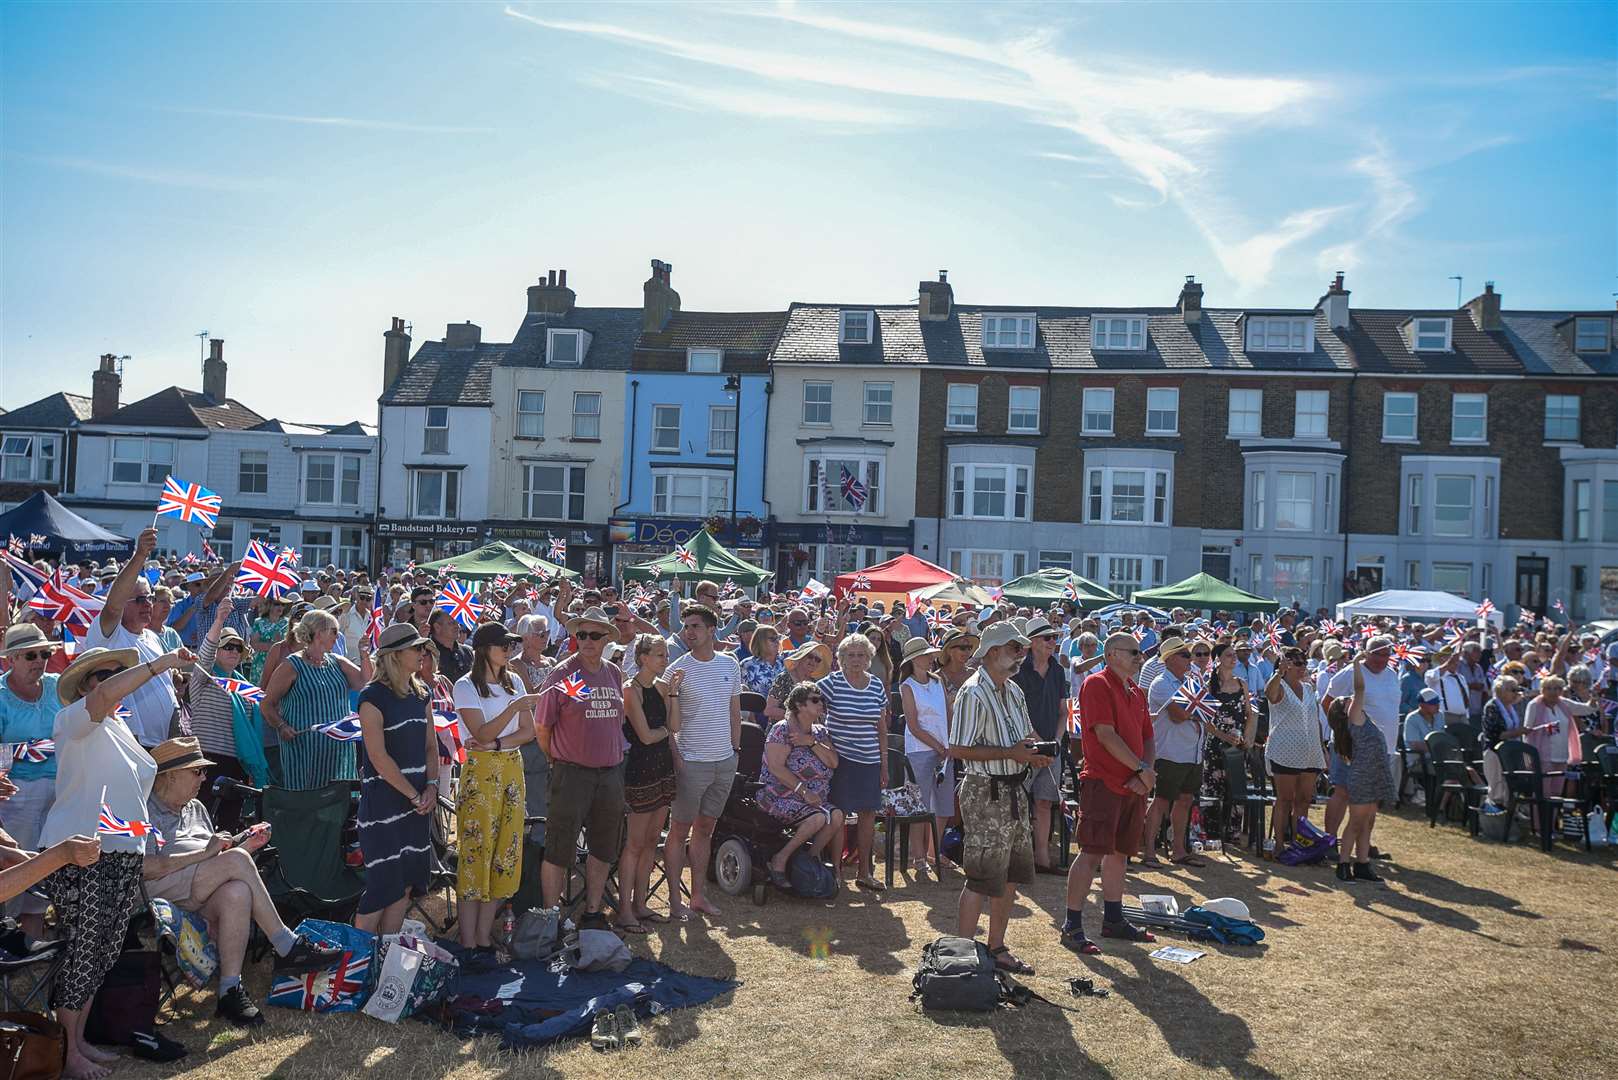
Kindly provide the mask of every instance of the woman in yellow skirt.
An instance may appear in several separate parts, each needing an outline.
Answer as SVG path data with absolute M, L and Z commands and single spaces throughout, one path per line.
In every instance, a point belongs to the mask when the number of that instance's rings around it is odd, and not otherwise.
M 501 904 L 514 894 L 520 881 L 525 807 L 524 777 L 519 747 L 534 738 L 533 711 L 538 695 L 528 693 L 520 677 L 509 666 L 511 648 L 522 640 L 497 622 L 480 625 L 473 636 L 474 658 L 471 670 L 454 684 L 453 697 L 458 716 L 466 731 L 467 761 L 460 780 L 457 805 L 459 842 L 458 888 L 460 945 L 471 952 L 470 962 L 494 962 L 491 930 Z

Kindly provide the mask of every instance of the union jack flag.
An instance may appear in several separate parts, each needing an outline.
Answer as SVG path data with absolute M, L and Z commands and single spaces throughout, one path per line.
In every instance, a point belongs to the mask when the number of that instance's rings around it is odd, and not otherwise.
M 251 540 L 244 553 L 235 583 L 263 596 L 273 596 L 297 588 L 301 577 L 286 564 L 284 553 L 271 554 L 268 548 L 260 541 Z
M 1401 663 L 1416 663 L 1425 657 L 1425 651 L 1418 647 L 1413 646 L 1407 643 L 1401 642 L 1394 646 L 1391 653 L 1393 659 Z
M 121 836 L 143 840 L 149 836 L 154 838 L 158 847 L 163 847 L 165 842 L 158 830 L 145 821 L 139 820 L 125 820 L 113 813 L 108 805 L 103 801 L 100 811 L 97 829 L 98 834 Z
M 435 605 L 437 609 L 449 612 L 456 623 L 469 630 L 475 629 L 482 613 L 482 606 L 477 600 L 471 587 L 450 579 L 442 584 L 435 599 Z
M 905 605 L 905 610 L 906 618 L 912 618 L 923 606 L 923 601 L 917 596 L 911 594 L 906 596 Z
M 9 553 L 20 556 L 26 553 L 27 549 L 27 543 L 21 538 L 12 533 L 8 538 L 7 545 Z
M 954 626 L 951 614 L 935 608 L 927 608 L 926 613 L 927 622 L 930 629 L 940 633 L 946 632 Z
M 357 955 L 351 950 L 344 950 L 334 968 L 301 973 L 279 975 L 273 979 L 266 999 L 268 1004 L 309 1012 L 347 1011 L 355 1008 L 355 996 L 362 992 L 368 979 L 371 960 L 368 955 Z
M 104 601 L 66 582 L 59 566 L 33 593 L 28 602 L 29 608 L 47 615 L 54 621 L 71 627 L 79 634 L 87 633 L 94 619 L 99 616 L 104 606 Z
M 439 578 L 447 578 L 451 576 L 456 568 L 456 564 L 450 563 L 439 569 Z
M 29 543 L 31 547 L 42 547 L 48 544 L 50 538 L 44 534 L 31 533 L 29 537 Z
M 339 720 L 315 726 L 312 730 L 318 733 L 339 741 L 356 741 L 362 738 L 359 715 L 354 712 Z
M 553 537 L 549 539 L 548 552 L 550 561 L 559 565 L 565 563 L 567 555 L 567 543 L 565 538 Z
M 12 574 L 12 588 L 19 602 L 27 602 L 47 580 L 47 574 L 20 557 L 12 551 L 8 549 L 0 552 L 0 558 L 10 567 Z
M 491 584 L 494 589 L 504 592 L 513 589 L 516 583 L 514 578 L 509 575 L 498 575 L 492 580 Z
M 863 573 L 857 573 L 853 579 L 851 585 L 852 589 L 856 591 L 870 591 L 873 587 L 870 578 Z
M 697 556 L 685 546 L 681 546 L 676 548 L 673 554 L 675 561 L 688 568 L 693 569 L 697 567 Z
M 180 560 L 181 565 L 188 566 L 195 566 L 199 562 L 197 555 L 187 552 Z
M 1206 684 L 1188 680 L 1183 683 L 1170 700 L 1198 718 L 1210 721 L 1216 719 L 1217 711 L 1214 705 L 1208 700 L 1209 688 Z
M 1556 599 L 1552 605 L 1553 609 L 1558 612 L 1565 615 L 1566 609 L 1564 602 L 1560 599 Z
M 456 762 L 465 764 L 466 758 L 464 744 L 460 734 L 460 725 L 455 714 L 435 711 L 433 715 L 435 730 L 438 734 L 440 746 L 440 760 L 444 763 Z
M 1339 624 L 1329 619 L 1321 621 L 1319 628 L 1323 635 L 1330 637 L 1336 637 L 1340 629 Z
M 1486 599 L 1475 608 L 1477 617 L 1486 617 L 1495 611 L 1495 607 L 1490 599 Z
M 378 588 L 375 594 L 375 601 L 368 622 L 365 637 L 372 651 L 378 647 L 381 632 L 384 626 L 386 615 L 384 596 L 382 589 Z
M 181 483 L 171 475 L 165 478 L 164 486 L 156 512 L 156 516 L 177 516 L 182 522 L 198 524 L 211 530 L 217 527 L 217 520 L 221 510 L 222 501 L 219 495 L 195 483 Z
M 42 763 L 55 754 L 55 743 L 53 739 L 26 740 L 12 745 L 14 759 L 34 763 Z
M 582 675 L 575 673 L 554 684 L 564 695 L 572 700 L 582 702 L 590 698 L 591 690 Z
M 286 557 L 286 561 L 290 564 L 297 565 L 301 563 L 301 553 L 294 547 L 288 546 L 281 549 L 282 554 Z
M 208 540 L 205 538 L 202 542 L 202 554 L 205 559 L 211 562 L 218 561 L 218 557 Z
M 1062 588 L 1062 595 L 1064 599 L 1076 602 L 1080 600 L 1080 593 L 1076 585 L 1071 582 L 1066 582 Z
M 225 692 L 236 695 L 246 701 L 252 703 L 261 703 L 264 699 L 264 691 L 260 688 L 249 682 L 233 678 L 214 676 L 213 681 Z
M 1078 738 L 1081 734 L 1081 723 L 1080 702 L 1077 697 L 1070 697 L 1064 700 L 1064 708 L 1067 731 L 1070 737 Z
M 855 475 L 849 472 L 844 465 L 840 470 L 841 475 L 840 487 L 843 498 L 857 510 L 862 509 L 868 497 L 868 490 L 866 485 L 862 484 Z

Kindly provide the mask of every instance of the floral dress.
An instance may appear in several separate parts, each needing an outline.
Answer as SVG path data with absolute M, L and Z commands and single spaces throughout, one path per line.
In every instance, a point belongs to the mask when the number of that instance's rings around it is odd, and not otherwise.
M 830 809 L 828 802 L 833 771 L 815 755 L 812 748 L 790 746 L 789 737 L 793 727 L 791 719 L 782 719 L 772 726 L 766 738 L 766 744 L 782 744 L 790 747 L 785 764 L 788 771 L 803 780 L 806 792 L 812 792 L 820 798 L 821 806 L 812 806 L 790 786 L 783 784 L 767 765 L 761 770 L 763 782 L 756 796 L 757 805 L 773 817 L 789 825 L 794 825 L 811 815 L 825 813 Z M 815 724 L 811 730 L 818 740 L 830 741 L 824 725 Z
M 1226 788 L 1225 754 L 1231 745 L 1209 733 L 1204 743 L 1202 794 L 1205 798 L 1223 799 Z M 1244 734 L 1246 692 L 1238 678 L 1236 690 L 1227 693 L 1216 690 L 1213 695 L 1217 711 L 1210 725 L 1226 734 L 1240 738 Z

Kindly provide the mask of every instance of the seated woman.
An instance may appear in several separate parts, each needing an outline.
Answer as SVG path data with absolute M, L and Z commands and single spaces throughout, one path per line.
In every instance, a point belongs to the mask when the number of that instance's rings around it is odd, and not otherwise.
M 793 835 L 767 866 L 770 880 L 779 887 L 789 887 L 786 869 L 790 857 L 799 847 L 808 844 L 814 857 L 822 859 L 831 840 L 842 833 L 844 813 L 829 804 L 831 777 L 839 762 L 823 723 L 825 706 L 821 691 L 815 682 L 800 682 L 786 696 L 787 717 L 773 725 L 766 738 L 763 783 L 756 796 L 758 806 L 773 817 L 796 829 Z
M 164 741 L 150 751 L 157 768 L 149 803 L 150 823 L 167 841 L 158 854 L 146 853 L 142 869 L 150 897 L 167 899 L 180 908 L 202 914 L 219 955 L 219 1000 L 215 1013 L 237 1026 L 255 1026 L 263 1022 L 263 1015 L 241 985 L 241 973 L 252 922 L 257 924 L 277 951 L 276 972 L 294 972 L 318 969 L 336 958 L 337 950 L 299 938 L 280 919 L 251 855 L 270 840 L 270 826 L 263 822 L 234 837 L 216 832 L 204 806 L 196 797 L 213 762 L 204 756 L 197 738 L 181 737 Z

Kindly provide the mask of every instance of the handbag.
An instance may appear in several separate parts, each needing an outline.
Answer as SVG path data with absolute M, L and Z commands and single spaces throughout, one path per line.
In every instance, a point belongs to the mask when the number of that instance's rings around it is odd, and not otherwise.
M 34 1012 L 0 1012 L 0 1071 L 5 1071 L 0 1080 L 55 1080 L 65 1069 L 67 1043 L 64 1028 L 54 1020 Z
M 907 781 L 901 787 L 887 788 L 882 791 L 882 808 L 884 814 L 904 818 L 926 816 L 929 812 L 918 785 L 913 781 Z

